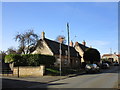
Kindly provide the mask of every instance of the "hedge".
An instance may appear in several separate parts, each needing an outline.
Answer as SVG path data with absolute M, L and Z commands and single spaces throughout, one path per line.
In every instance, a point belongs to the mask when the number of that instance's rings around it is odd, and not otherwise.
M 34 54 L 27 54 L 23 55 L 13 54 L 9 54 L 11 55 L 6 55 L 5 58 L 5 63 L 9 63 L 14 62 L 14 65 L 17 66 L 38 66 L 42 64 L 43 65 L 47 66 L 48 67 L 53 65 L 55 61 L 55 57 L 53 56 L 48 55 Z
M 100 62 L 100 53 L 97 49 L 91 48 L 87 48 L 84 53 L 83 55 L 83 59 L 86 61 L 87 61 L 91 62 L 89 63 Z

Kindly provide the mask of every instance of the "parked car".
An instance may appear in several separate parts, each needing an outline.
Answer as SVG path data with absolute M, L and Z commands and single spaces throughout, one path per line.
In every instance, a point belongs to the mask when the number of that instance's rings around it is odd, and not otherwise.
M 115 66 L 119 66 L 119 64 L 120 63 L 116 62 L 112 64 Z
M 100 67 L 99 67 L 95 64 L 86 64 L 85 69 L 87 73 L 96 72 L 100 72 Z
M 110 65 L 107 63 L 102 63 L 101 66 L 102 69 L 106 69 L 110 68 Z

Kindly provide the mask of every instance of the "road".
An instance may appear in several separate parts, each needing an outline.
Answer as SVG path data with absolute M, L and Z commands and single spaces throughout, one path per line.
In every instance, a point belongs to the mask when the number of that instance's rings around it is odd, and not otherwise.
M 65 79 L 53 82 L 47 84 L 37 85 L 29 87 L 30 88 L 118 88 L 118 72 L 119 74 L 118 69 L 119 71 L 118 66 L 113 66 L 112 69 L 105 70 L 104 69 L 102 73 L 96 74 L 88 74 L 80 75 L 78 76 Z

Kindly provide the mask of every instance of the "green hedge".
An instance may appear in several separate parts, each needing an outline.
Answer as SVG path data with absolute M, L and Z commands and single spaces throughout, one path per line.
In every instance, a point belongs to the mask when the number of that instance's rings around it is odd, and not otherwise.
M 97 49 L 91 48 L 87 48 L 84 53 L 83 55 L 83 59 L 85 60 L 85 62 L 95 63 L 93 62 L 100 62 L 100 53 Z
M 21 56 L 16 54 L 8 54 L 10 55 L 6 55 L 5 58 L 5 63 L 9 63 L 19 60 L 21 60 Z
M 53 56 L 46 55 L 36 54 L 27 54 L 23 55 L 13 54 L 9 54 L 11 55 L 6 55 L 5 58 L 5 63 L 9 63 L 14 62 L 15 67 L 16 66 L 20 65 L 18 66 L 38 66 L 42 64 L 43 65 L 47 66 L 48 67 L 53 65 L 55 61 L 55 57 Z

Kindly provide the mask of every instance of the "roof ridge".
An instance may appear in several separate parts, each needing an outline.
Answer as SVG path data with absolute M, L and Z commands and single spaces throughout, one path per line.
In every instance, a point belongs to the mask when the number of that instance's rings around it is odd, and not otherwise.
M 47 38 L 43 38 L 53 42 L 60 44 L 60 43 L 54 40 L 49 39 Z M 63 43 L 61 43 L 62 45 L 67 46 L 69 46 Z M 70 46 L 68 47 L 75 48 L 71 46 Z
M 56 41 L 51 40 L 46 38 L 42 39 L 45 41 L 51 50 L 54 54 L 59 54 L 59 45 L 60 43 Z M 70 47 L 70 52 L 71 54 L 69 55 L 74 56 L 76 57 L 78 52 L 76 51 L 74 47 Z M 62 55 L 66 55 L 66 50 L 68 50 L 68 45 L 63 44 L 61 45 L 62 47 L 62 52 L 63 50 Z

